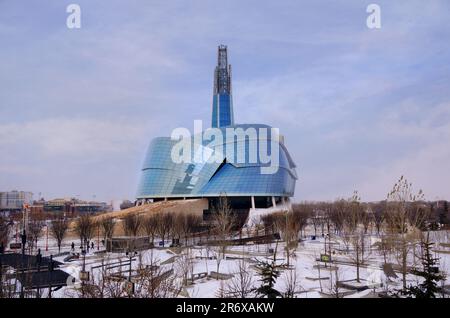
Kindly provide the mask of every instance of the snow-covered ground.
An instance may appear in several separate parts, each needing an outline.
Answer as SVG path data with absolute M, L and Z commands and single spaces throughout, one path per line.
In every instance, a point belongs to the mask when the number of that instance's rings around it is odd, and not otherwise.
M 301 298 L 327 297 L 327 295 L 335 295 L 335 280 L 344 281 L 356 279 L 356 267 L 352 265 L 349 256 L 338 252 L 344 248 L 342 242 L 337 238 L 333 238 L 332 257 L 336 264 L 330 264 L 336 268 L 324 267 L 324 263 L 316 261 L 324 251 L 325 241 L 321 236 L 314 240 L 307 238 L 301 242 L 289 258 L 290 269 L 283 269 L 274 287 L 282 293 L 288 289 L 289 281 L 296 280 L 295 296 Z M 176 277 L 181 279 L 183 266 L 185 267 L 187 258 L 191 264 L 190 272 L 194 274 L 217 272 L 217 247 L 194 246 L 189 248 L 184 248 L 179 255 L 171 248 L 157 248 L 139 252 L 132 264 L 132 273 L 139 267 L 156 263 L 166 270 L 173 269 Z M 288 263 L 283 242 L 269 244 L 236 246 L 228 246 L 226 256 L 220 263 L 219 270 L 220 274 L 229 274 L 237 276 L 239 272 L 239 264 L 242 263 L 250 273 L 253 287 L 257 287 L 261 284 L 254 265 L 257 260 L 272 260 L 274 256 L 269 253 L 269 249 L 276 249 L 276 264 Z M 379 292 L 402 287 L 401 273 L 397 272 L 398 278 L 388 280 L 382 269 L 383 257 L 378 250 L 373 249 L 366 264 L 360 268 L 360 275 L 364 285 L 372 284 L 372 288 L 363 291 L 357 292 L 341 288 L 338 293 L 344 293 L 345 297 L 371 297 L 373 291 Z M 115 263 L 124 265 L 116 267 L 112 272 L 122 272 L 123 277 L 128 277 L 129 269 L 128 263 L 129 257 L 123 253 L 98 253 L 97 246 L 86 255 L 85 262 L 85 268 L 96 280 L 101 276 L 101 270 L 93 267 Z M 209 277 L 204 277 L 183 288 L 182 297 L 220 297 L 234 278 L 226 280 L 219 280 Z M 75 277 L 75 282 L 53 293 L 53 297 L 75 297 L 79 296 L 77 289 L 80 285 L 79 274 L 83 265 L 83 258 L 64 263 L 64 255 L 53 258 L 63 263 L 60 269 Z M 58 250 L 55 240 L 48 238 L 48 251 L 45 250 L 46 240 L 45 237 L 38 242 L 38 246 L 44 255 L 57 254 Z M 446 273 L 450 273 L 450 254 L 440 253 L 435 253 L 440 259 L 440 269 Z M 448 233 L 436 232 L 432 234 L 435 242 L 448 242 Z M 62 252 L 70 252 L 71 240 L 63 243 Z M 417 284 L 417 278 L 412 275 L 407 275 L 408 284 Z M 80 242 L 74 241 L 78 253 Z M 415 260 L 411 255 L 409 262 L 412 266 Z M 389 262 L 396 263 L 395 259 L 392 255 Z M 446 286 L 450 283 L 447 277 Z M 358 285 L 355 281 L 349 284 Z M 103 246 L 98 247 L 102 250 Z

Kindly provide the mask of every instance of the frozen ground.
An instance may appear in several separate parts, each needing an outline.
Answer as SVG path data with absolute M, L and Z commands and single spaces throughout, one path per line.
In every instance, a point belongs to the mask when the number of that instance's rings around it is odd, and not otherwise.
M 338 252 L 342 247 L 342 242 L 335 238 L 333 260 L 338 263 L 332 265 L 338 269 L 323 268 L 323 262 L 319 272 L 317 259 L 324 250 L 324 239 L 320 237 L 315 240 L 308 238 L 300 243 L 293 254 L 289 258 L 289 262 L 293 269 L 284 269 L 277 281 L 275 288 L 283 293 L 288 287 L 288 281 L 296 280 L 295 296 L 301 298 L 308 298 L 327 297 L 327 294 L 334 294 L 336 278 L 340 281 L 352 280 L 356 279 L 356 267 L 350 263 L 349 256 Z M 157 248 L 140 252 L 132 263 L 132 272 L 140 266 L 157 263 L 166 269 L 174 269 L 176 277 L 181 277 L 182 255 L 186 254 L 185 258 L 190 259 L 192 264 L 190 270 L 193 274 L 217 272 L 217 262 L 214 258 L 217 254 L 217 248 L 209 248 L 197 246 L 182 249 L 181 254 L 176 254 L 169 248 Z M 251 274 L 253 287 L 258 287 L 261 283 L 254 267 L 255 260 L 270 260 L 274 257 L 268 253 L 269 249 L 277 249 L 277 264 L 288 263 L 284 249 L 284 243 L 274 244 L 235 246 L 227 247 L 226 258 L 220 262 L 219 273 L 236 275 L 239 271 L 240 260 L 244 258 L 244 263 Z M 401 287 L 401 274 L 397 272 L 398 278 L 389 280 L 381 268 L 384 259 L 377 250 L 373 249 L 367 262 L 360 270 L 360 277 L 364 280 L 364 284 L 375 284 L 373 288 L 358 292 L 341 288 L 338 293 L 343 293 L 344 297 L 371 297 L 373 291 L 380 292 Z M 129 272 L 129 266 L 124 264 L 130 259 L 123 253 L 99 253 L 96 245 L 94 250 L 90 250 L 85 259 L 85 269 L 90 271 L 92 276 L 98 278 L 101 272 L 93 267 L 107 264 L 123 262 L 124 266 L 118 267 L 113 271 L 121 272 L 126 278 Z M 222 280 L 206 277 L 197 280 L 184 288 L 183 297 L 221 297 L 221 290 L 225 289 L 230 280 Z M 65 263 L 60 268 L 75 277 L 75 283 L 56 291 L 52 297 L 76 297 L 80 295 L 76 290 L 80 287 L 79 274 L 84 260 L 80 259 Z M 45 250 L 46 239 L 45 237 L 38 242 L 38 246 L 44 255 L 57 254 L 58 250 L 54 240 L 48 239 L 48 251 Z M 434 255 L 440 257 L 440 269 L 449 274 L 450 268 L 450 254 L 439 253 Z M 434 240 L 440 242 L 447 242 L 448 233 L 436 232 Z M 62 252 L 70 251 L 71 240 L 63 244 Z M 417 278 L 412 275 L 407 275 L 408 283 L 417 283 Z M 56 256 L 55 260 L 62 262 L 65 256 Z M 411 266 L 415 260 L 418 265 L 417 260 L 412 257 L 409 261 Z M 75 241 L 77 252 L 79 252 L 79 242 Z M 389 261 L 396 264 L 393 256 Z M 447 277 L 446 286 L 450 283 Z M 100 252 L 104 247 L 99 246 Z M 383 284 L 380 288 L 377 284 Z

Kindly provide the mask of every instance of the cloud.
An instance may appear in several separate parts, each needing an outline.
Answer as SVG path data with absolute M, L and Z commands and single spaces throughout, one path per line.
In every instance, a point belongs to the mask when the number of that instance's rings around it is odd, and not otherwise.
M 447 195 L 444 182 L 450 169 L 448 164 L 449 134 L 450 46 L 447 16 L 449 5 L 447 1 L 436 1 L 432 3 L 379 1 L 382 11 L 382 27 L 379 31 L 366 29 L 366 4 L 345 1 L 297 2 L 228 1 L 219 6 L 209 1 L 171 2 L 109 1 L 106 7 L 91 1 L 80 0 L 83 28 L 69 31 L 65 26 L 65 5 L 55 1 L 33 2 L 0 1 L 0 88 L 0 187 L 30 189 L 47 193 L 49 197 L 83 194 L 111 199 L 133 197 L 146 147 L 152 137 L 170 134 L 171 129 L 180 126 L 191 128 L 194 119 L 210 120 L 213 69 L 216 62 L 216 44 L 228 44 L 232 66 L 235 118 L 238 123 L 259 122 L 279 127 L 298 166 L 299 179 L 295 199 L 331 199 L 350 196 L 354 189 L 359 189 L 365 199 L 382 199 L 400 173 L 410 178 L 431 197 Z
M 0 189 L 25 189 L 45 193 L 50 196 L 73 196 L 79 193 L 86 198 L 90 198 L 94 192 L 98 199 L 122 198 L 133 196 L 137 182 L 138 174 L 148 140 L 147 136 L 155 135 L 147 125 L 141 122 L 122 119 L 115 120 L 87 118 L 51 118 L 42 120 L 20 123 L 0 124 L 0 175 Z
M 405 143 L 413 143 L 414 147 L 401 156 L 394 157 L 380 165 L 367 170 L 363 175 L 364 181 L 360 183 L 361 192 L 366 194 L 373 198 L 385 196 L 399 177 L 403 175 L 412 182 L 417 190 L 422 188 L 427 199 L 433 200 L 438 198 L 443 199 L 450 197 L 450 191 L 448 184 L 450 177 L 450 102 L 438 104 L 428 108 L 428 112 L 423 112 L 423 108 L 409 100 L 387 114 L 386 118 L 379 123 L 379 131 L 392 139 L 401 140 Z M 401 142 L 398 147 L 402 147 Z
M 86 157 L 87 153 L 91 159 L 100 158 L 106 156 L 129 152 L 136 147 L 136 140 L 139 140 L 145 132 L 145 126 L 139 123 L 132 123 L 121 120 L 115 122 L 107 120 L 86 119 L 50 118 L 33 122 L 4 124 L 0 126 L 0 147 L 4 148 L 4 153 L 8 153 L 8 147 L 22 147 L 26 148 L 32 145 L 35 151 L 34 155 L 49 158 L 49 157 L 60 156 L 79 159 L 79 157 Z

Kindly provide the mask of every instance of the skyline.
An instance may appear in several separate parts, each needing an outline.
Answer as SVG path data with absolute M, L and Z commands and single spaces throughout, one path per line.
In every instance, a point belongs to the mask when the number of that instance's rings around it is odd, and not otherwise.
M 220 8 L 205 1 L 194 1 L 187 6 L 180 1 L 162 2 L 108 1 L 108 8 L 89 1 L 76 1 L 82 8 L 82 29 L 67 30 L 65 8 L 71 2 L 31 1 L 26 4 L 7 0 L 0 3 L 0 148 L 0 191 L 17 190 L 40 192 L 47 198 L 74 196 L 105 201 L 135 198 L 142 161 L 150 138 L 162 135 L 168 136 L 177 127 L 191 127 L 197 118 L 209 124 L 213 97 L 212 81 L 218 44 L 227 44 L 233 72 L 233 105 L 236 123 L 265 123 L 279 128 L 297 166 L 298 179 L 294 201 L 348 198 L 357 189 L 364 201 L 382 200 L 402 174 L 412 182 L 415 190 L 423 189 L 426 199 L 450 199 L 450 97 L 449 34 L 446 17 L 450 4 L 440 0 L 425 4 L 419 1 L 398 2 L 376 1 L 382 8 L 382 28 L 370 31 L 365 24 L 367 2 L 349 3 L 342 1 L 263 3 L 255 1 L 222 3 Z

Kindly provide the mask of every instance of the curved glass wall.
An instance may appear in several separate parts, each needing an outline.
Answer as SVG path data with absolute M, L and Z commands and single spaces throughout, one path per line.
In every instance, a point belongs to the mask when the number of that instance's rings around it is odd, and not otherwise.
M 251 195 L 260 196 L 293 196 L 297 177 L 294 164 L 284 144 L 273 142 L 269 125 L 251 124 L 231 126 L 234 130 L 239 129 L 249 134 L 239 138 L 226 139 L 226 128 L 219 128 L 225 138 L 221 140 L 204 140 L 198 145 L 193 142 L 195 137 L 192 137 L 191 157 L 197 159 L 190 162 L 174 163 L 171 156 L 173 147 L 179 142 L 166 137 L 157 138 L 151 141 L 143 166 L 141 178 L 137 193 L 137 198 L 217 196 L 225 193 L 230 196 L 247 196 Z M 252 150 L 259 149 L 260 145 L 268 148 L 262 153 L 272 154 L 273 144 L 278 148 L 278 160 L 267 162 L 259 152 L 255 156 Z M 198 154 L 206 153 L 216 155 L 216 160 L 209 162 L 200 156 L 204 160 L 198 160 Z M 277 169 L 275 173 L 263 174 L 261 167 L 268 167 L 275 164 Z M 256 131 L 256 136 L 252 131 Z

